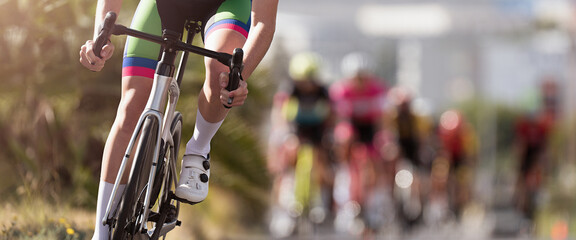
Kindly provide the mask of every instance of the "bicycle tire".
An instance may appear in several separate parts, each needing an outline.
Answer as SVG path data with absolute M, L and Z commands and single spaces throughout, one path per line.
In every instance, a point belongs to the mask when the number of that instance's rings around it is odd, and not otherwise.
M 159 123 L 156 118 L 148 116 L 144 121 L 140 134 L 140 138 L 137 147 L 133 165 L 124 195 L 122 197 L 117 213 L 118 217 L 113 229 L 112 239 L 117 240 L 134 239 L 138 239 L 139 232 L 140 227 L 137 223 L 144 209 L 144 202 L 148 179 L 150 173 L 158 132 Z
M 182 131 L 182 116 L 180 112 L 175 112 L 175 115 L 172 121 L 170 130 L 173 144 L 163 143 L 163 149 L 162 154 L 159 158 L 159 162 L 161 162 L 158 173 L 154 182 L 153 193 L 151 205 L 155 204 L 156 200 L 158 200 L 159 217 L 155 222 L 155 228 L 150 240 L 155 240 L 159 238 L 164 223 L 168 220 L 172 220 L 177 221 L 179 209 L 179 203 L 175 202 L 175 206 L 172 206 L 172 201 L 171 192 L 175 191 L 175 181 L 176 177 L 172 171 L 172 164 L 177 164 Z M 172 212 L 173 216 L 169 216 Z

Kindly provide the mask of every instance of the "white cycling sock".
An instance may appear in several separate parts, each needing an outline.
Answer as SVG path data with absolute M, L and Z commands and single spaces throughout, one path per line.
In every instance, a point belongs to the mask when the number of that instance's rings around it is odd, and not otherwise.
M 199 155 L 207 158 L 210 151 L 210 143 L 212 139 L 222 124 L 224 120 L 215 123 L 211 123 L 205 120 L 201 114 L 199 110 L 197 111 L 196 122 L 194 132 L 192 138 L 187 142 L 185 154 L 190 154 Z
M 106 209 L 111 196 L 114 185 L 113 183 L 109 183 L 104 181 L 100 181 L 98 194 L 97 205 L 94 234 L 91 240 L 108 240 L 109 230 L 108 226 L 102 224 L 102 220 L 106 212 Z M 126 185 L 121 183 L 118 187 L 117 193 L 113 201 L 113 205 L 112 212 L 119 201 Z

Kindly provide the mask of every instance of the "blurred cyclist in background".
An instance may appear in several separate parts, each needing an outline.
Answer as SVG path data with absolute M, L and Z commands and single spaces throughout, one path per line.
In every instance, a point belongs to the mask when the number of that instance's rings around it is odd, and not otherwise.
M 333 84 L 330 89 L 330 96 L 337 114 L 337 122 L 334 135 L 336 143 L 336 154 L 340 163 L 341 169 L 347 169 L 349 182 L 340 187 L 340 192 L 335 192 L 335 197 L 340 208 L 352 204 L 358 204 L 365 213 L 363 217 L 367 224 L 368 229 L 376 228 L 378 216 L 369 217 L 368 212 L 377 213 L 368 209 L 364 209 L 368 200 L 377 188 L 373 188 L 378 182 L 380 175 L 376 172 L 381 170 L 379 163 L 381 159 L 374 144 L 376 135 L 381 131 L 382 119 L 384 113 L 387 88 L 384 81 L 373 74 L 374 65 L 369 56 L 363 53 L 352 53 L 345 56 L 342 61 L 342 68 L 345 78 Z
M 541 164 L 543 164 L 545 149 L 547 144 L 548 130 L 544 124 L 540 121 L 536 115 L 527 113 L 523 115 L 517 120 L 515 128 L 516 134 L 515 145 L 519 161 L 519 169 L 515 201 L 519 211 L 528 219 L 533 219 L 535 210 L 535 197 L 536 191 L 541 181 Z
M 539 108 L 536 112 L 524 114 L 517 120 L 515 128 L 515 144 L 517 157 L 519 161 L 519 172 L 516 187 L 516 195 L 515 197 L 516 205 L 523 214 L 525 218 L 531 221 L 534 220 L 536 209 L 536 199 L 541 187 L 543 179 L 550 157 L 548 152 L 550 135 L 554 129 L 559 113 L 559 90 L 556 81 L 552 78 L 545 78 L 540 87 L 540 96 L 541 100 Z
M 415 225 L 421 218 L 423 211 L 424 197 L 426 196 L 428 171 L 431 160 L 425 157 L 425 151 L 429 144 L 431 133 L 431 122 L 426 114 L 416 111 L 415 106 L 415 98 L 410 89 L 404 86 L 396 86 L 389 92 L 389 97 L 394 106 L 387 119 L 387 123 L 394 132 L 399 153 L 396 163 L 396 172 L 394 180 L 394 191 L 399 212 L 398 215 L 407 229 Z
M 270 166 L 273 171 L 282 175 L 276 182 L 276 197 L 279 204 L 288 207 L 296 216 L 306 212 L 311 213 L 312 208 L 318 207 L 312 220 L 316 223 L 322 223 L 333 206 L 331 197 L 333 182 L 332 164 L 329 155 L 329 149 L 330 141 L 327 135 L 332 127 L 333 114 L 327 89 L 320 81 L 319 73 L 321 64 L 321 57 L 314 53 L 301 53 L 294 56 L 290 62 L 289 71 L 292 82 L 292 89 L 286 92 L 279 92 L 274 99 L 276 125 L 271 127 L 277 132 L 283 129 L 284 135 L 279 141 L 274 144 L 274 148 Z
M 462 211 L 471 200 L 472 195 L 471 186 L 472 188 L 474 162 L 476 153 L 476 144 L 477 142 L 475 133 L 464 117 L 462 113 L 456 110 L 447 110 L 440 117 L 440 121 L 438 130 L 438 134 L 441 144 L 438 156 L 433 163 L 432 175 L 435 181 L 443 178 L 443 183 L 440 188 L 444 193 L 448 195 L 448 199 L 451 209 L 456 217 L 460 217 Z M 441 173 L 447 173 L 442 178 Z M 436 195 L 436 192 L 431 193 Z

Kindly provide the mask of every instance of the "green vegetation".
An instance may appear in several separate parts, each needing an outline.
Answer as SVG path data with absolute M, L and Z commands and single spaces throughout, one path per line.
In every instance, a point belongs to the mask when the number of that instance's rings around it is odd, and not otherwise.
M 1 239 L 84 239 L 91 232 L 102 151 L 120 96 L 121 55 L 124 37 L 113 38 L 117 51 L 102 72 L 94 73 L 82 67 L 78 62 L 80 47 L 86 39 L 91 38 L 95 1 L 79 0 L 65 0 L 32 2 L 25 0 L 0 0 L 0 71 L 3 75 L 0 96 L 0 180 L 0 218 L 14 221 L 1 222 Z M 234 109 L 213 141 L 214 177 L 211 186 L 214 190 L 211 194 L 211 200 L 181 214 L 195 214 L 188 224 L 194 225 L 200 219 L 215 222 L 206 225 L 236 229 L 229 224 L 243 224 L 248 229 L 252 229 L 260 223 L 266 209 L 268 180 L 260 139 L 260 127 L 269 102 L 273 82 L 263 69 L 254 75 L 260 80 L 251 82 L 249 103 L 240 109 Z M 196 111 L 196 95 L 203 81 L 203 58 L 192 55 L 188 67 L 188 73 L 183 82 L 180 107 L 185 120 L 183 144 L 191 137 Z M 127 25 L 137 1 L 124 1 L 124 12 L 118 21 Z M 78 216 L 78 211 L 91 213 L 79 215 L 90 224 L 77 228 L 71 219 Z M 223 206 L 236 206 L 233 213 L 225 217 L 217 212 Z M 25 211 L 40 211 L 38 215 L 27 215 Z
M 46 202 L 41 199 L 29 199 L 17 204 L 4 203 L 0 208 L 2 215 L 0 222 L 0 239 L 28 239 L 32 240 L 36 239 L 49 240 L 74 240 L 87 239 L 91 236 L 93 228 L 93 215 L 86 210 L 82 209 L 73 209 Z

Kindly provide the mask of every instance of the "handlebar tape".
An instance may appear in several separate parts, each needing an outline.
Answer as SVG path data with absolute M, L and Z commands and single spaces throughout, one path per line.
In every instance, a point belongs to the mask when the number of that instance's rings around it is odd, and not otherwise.
M 226 89 L 229 91 L 232 91 L 238 88 L 239 84 L 239 80 L 240 81 L 242 77 L 241 75 L 241 71 L 243 67 L 243 50 L 240 48 L 236 48 L 233 52 L 233 53 L 231 61 L 229 77 L 229 81 L 228 85 Z
M 114 25 L 117 18 L 117 14 L 111 11 L 106 14 L 103 24 L 100 27 L 100 29 L 97 38 L 96 38 L 93 50 L 96 56 L 100 57 L 101 59 L 101 51 L 104 45 L 106 45 L 112 34 L 113 28 L 114 30 Z
M 243 50 L 240 48 L 236 48 L 233 52 L 233 53 L 230 65 L 229 81 L 226 90 L 231 91 L 235 90 L 238 88 L 240 80 L 243 80 L 241 74 L 243 66 Z M 232 104 L 233 98 L 229 98 L 228 100 L 228 104 Z M 227 108 L 231 108 L 225 105 L 223 105 Z

